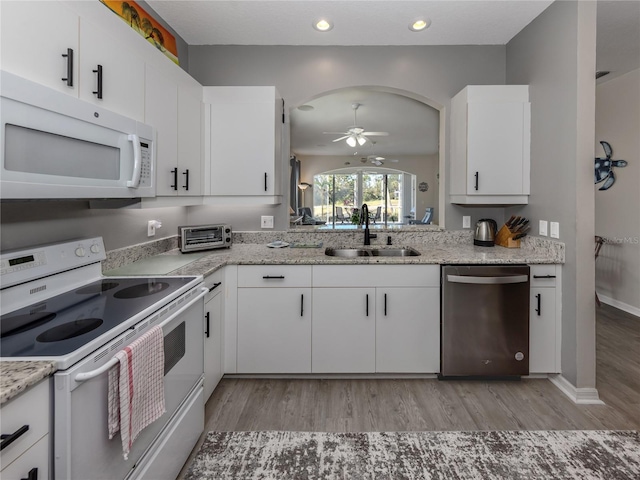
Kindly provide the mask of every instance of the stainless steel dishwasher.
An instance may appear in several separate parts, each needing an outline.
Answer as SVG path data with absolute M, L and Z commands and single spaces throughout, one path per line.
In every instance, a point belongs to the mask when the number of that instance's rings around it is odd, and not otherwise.
M 530 296 L 529 267 L 525 265 L 444 265 L 441 269 L 441 299 L 441 379 L 471 377 L 515 378 L 529 373 L 529 300 Z

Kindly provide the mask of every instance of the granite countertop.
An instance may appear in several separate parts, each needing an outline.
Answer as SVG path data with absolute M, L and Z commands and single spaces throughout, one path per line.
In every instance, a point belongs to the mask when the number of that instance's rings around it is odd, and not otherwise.
M 556 253 L 547 248 L 533 249 L 511 249 L 500 247 L 481 247 L 457 244 L 417 245 L 405 244 L 388 246 L 369 246 L 356 248 L 399 248 L 410 247 L 420 252 L 421 256 L 407 257 L 359 257 L 355 258 L 335 257 L 325 255 L 325 248 L 272 248 L 258 244 L 235 244 L 229 249 L 215 250 L 210 254 L 199 258 L 169 273 L 173 275 L 201 275 L 206 276 L 226 265 L 271 265 L 280 264 L 303 265 L 396 264 L 550 264 L 563 263 Z M 184 255 L 178 249 L 165 253 L 165 255 Z M 352 244 L 344 248 L 354 248 Z
M 5 403 L 25 390 L 29 387 L 36 384 L 56 371 L 55 364 L 53 361 L 0 361 L 0 405 Z

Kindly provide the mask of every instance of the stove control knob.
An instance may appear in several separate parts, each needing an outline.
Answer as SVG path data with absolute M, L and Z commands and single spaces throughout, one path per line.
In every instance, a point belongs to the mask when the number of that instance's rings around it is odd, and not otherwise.
M 85 255 L 85 250 L 82 246 L 75 248 L 75 253 L 77 257 L 84 257 Z
M 91 244 L 90 251 L 95 254 L 96 254 L 100 252 L 100 248 L 99 245 L 95 244 L 93 244 L 92 246 Z

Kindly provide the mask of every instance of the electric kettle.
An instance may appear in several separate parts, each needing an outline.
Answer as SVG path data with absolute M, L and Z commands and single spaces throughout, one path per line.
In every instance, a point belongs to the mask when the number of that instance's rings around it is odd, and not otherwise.
M 480 219 L 476 224 L 474 236 L 474 245 L 480 246 L 491 247 L 495 245 L 495 238 L 497 231 L 497 224 L 495 220 L 491 219 Z

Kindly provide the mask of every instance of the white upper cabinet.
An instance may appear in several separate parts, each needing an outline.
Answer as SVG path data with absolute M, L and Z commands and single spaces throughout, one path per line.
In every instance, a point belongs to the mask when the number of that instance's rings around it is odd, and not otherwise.
M 530 107 L 527 85 L 505 85 L 503 86 L 468 86 L 455 96 L 451 102 L 452 119 L 451 124 L 450 185 L 451 203 L 462 204 L 493 204 L 504 205 L 528 203 L 528 197 L 530 190 Z
M 78 33 L 79 17 L 75 12 L 64 5 L 53 2 L 1 1 L 0 8 L 1 65 L 2 69 L 46 86 L 74 96 L 78 96 Z M 66 57 L 69 48 L 72 52 L 72 58 Z M 68 65 L 71 71 L 71 77 L 68 76 Z
M 202 145 L 202 95 L 203 87 L 185 73 L 178 83 L 178 162 L 177 167 L 179 171 L 179 195 L 197 196 L 202 195 L 204 182 L 202 172 L 203 168 Z
M 81 54 L 79 58 L 80 92 L 80 98 L 84 100 L 140 121 L 144 121 L 144 108 L 145 68 L 143 58 L 132 53 L 127 44 L 98 25 L 81 18 L 80 23 L 80 36 Z
M 266 203 L 280 203 L 280 169 L 282 162 L 282 144 L 283 102 L 275 87 L 267 86 L 258 87 L 204 87 L 206 145 L 208 150 L 205 156 L 210 165 L 210 173 L 208 177 L 207 193 L 214 197 L 225 197 L 231 200 L 239 198 Z

